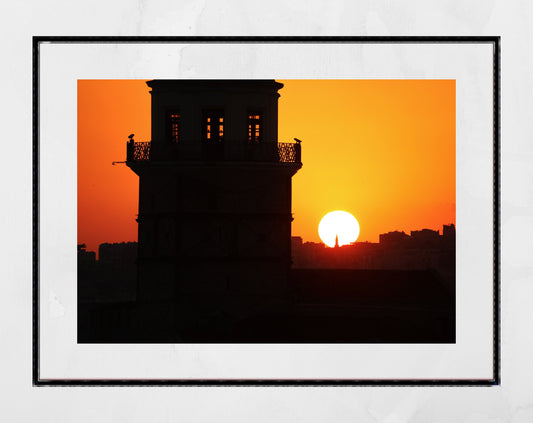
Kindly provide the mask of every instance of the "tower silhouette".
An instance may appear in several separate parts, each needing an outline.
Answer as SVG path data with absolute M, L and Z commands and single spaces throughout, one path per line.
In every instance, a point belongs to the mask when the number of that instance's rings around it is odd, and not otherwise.
M 283 310 L 288 301 L 288 275 L 291 262 L 291 177 L 302 167 L 300 140 L 295 143 L 278 143 L 278 92 L 284 85 L 271 80 L 153 80 L 146 83 L 151 89 L 152 115 L 152 140 L 147 142 L 135 142 L 131 136 L 127 144 L 127 164 L 139 177 L 138 250 L 137 304 L 140 330 L 153 339 L 191 339 L 192 334 L 227 325 L 254 314 Z

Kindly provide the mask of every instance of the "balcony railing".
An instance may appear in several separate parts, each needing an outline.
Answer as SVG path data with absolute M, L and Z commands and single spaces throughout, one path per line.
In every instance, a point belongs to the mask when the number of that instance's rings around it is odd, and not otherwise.
M 301 163 L 301 148 L 300 141 L 296 143 L 278 143 L 278 150 L 279 162 L 286 163 Z
M 145 162 L 150 160 L 151 141 L 143 142 L 135 142 L 131 139 L 127 144 L 127 162 Z
M 278 143 L 276 148 L 267 144 L 245 144 L 241 148 L 229 150 L 225 148 L 226 144 L 220 143 L 213 145 L 207 144 L 203 145 L 198 154 L 198 157 L 194 157 L 194 154 L 186 154 L 187 160 L 192 160 L 197 159 L 211 161 L 246 161 L 275 162 L 301 165 L 301 148 L 300 141 L 296 143 Z M 176 145 L 173 145 L 174 149 L 166 154 L 161 155 L 157 159 L 152 156 L 151 151 L 151 141 L 143 142 L 135 142 L 131 139 L 127 144 L 127 162 L 148 162 L 151 160 L 176 160 L 185 155 L 180 155 Z

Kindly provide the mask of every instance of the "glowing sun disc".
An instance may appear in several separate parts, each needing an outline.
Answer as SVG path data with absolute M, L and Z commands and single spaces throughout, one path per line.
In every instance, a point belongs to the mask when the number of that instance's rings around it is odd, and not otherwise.
M 338 237 L 338 246 L 347 245 L 356 241 L 360 232 L 360 227 L 358 222 L 354 216 L 347 212 L 338 210 L 327 213 L 320 221 L 318 229 L 319 235 L 322 241 L 329 247 L 334 247 L 336 242 L 336 237 Z

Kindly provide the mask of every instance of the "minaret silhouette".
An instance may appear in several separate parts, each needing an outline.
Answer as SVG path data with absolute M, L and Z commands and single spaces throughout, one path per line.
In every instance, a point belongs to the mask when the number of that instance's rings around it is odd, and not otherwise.
M 338 248 L 339 247 L 338 238 L 338 234 L 336 234 L 335 243 L 335 248 Z

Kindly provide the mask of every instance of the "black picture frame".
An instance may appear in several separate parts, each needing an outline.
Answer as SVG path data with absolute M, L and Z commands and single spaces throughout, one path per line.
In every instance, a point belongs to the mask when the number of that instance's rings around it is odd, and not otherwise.
M 91 37 L 35 36 L 32 41 L 33 67 L 33 100 L 32 104 L 33 172 L 32 178 L 33 188 L 33 245 L 32 328 L 32 378 L 34 386 L 223 386 L 494 386 L 500 384 L 500 214 L 500 36 L 482 37 L 447 37 L 443 36 L 427 37 L 277 37 Z M 228 379 L 146 380 L 129 379 L 115 380 L 98 379 L 84 380 L 48 380 L 41 377 L 39 372 L 40 358 L 39 341 L 40 337 L 39 324 L 40 313 L 39 304 L 40 297 L 39 282 L 40 255 L 39 250 L 40 233 L 39 220 L 39 154 L 40 150 L 39 137 L 39 78 L 40 48 L 43 43 L 229 43 L 422 43 L 472 43 L 489 44 L 493 46 L 493 200 L 493 242 L 493 334 L 493 375 L 491 379 L 451 380 L 397 380 L 315 379 L 311 380 L 287 379 Z

